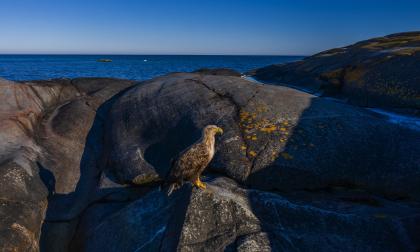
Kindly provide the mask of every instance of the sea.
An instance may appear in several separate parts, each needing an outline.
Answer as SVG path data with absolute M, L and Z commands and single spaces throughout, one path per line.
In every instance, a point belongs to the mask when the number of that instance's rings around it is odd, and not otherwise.
M 204 55 L 0 55 L 0 78 L 17 81 L 62 78 L 91 77 L 106 77 L 121 78 L 135 80 L 145 80 L 172 72 L 188 72 L 203 68 L 230 68 L 243 73 L 249 70 L 273 64 L 285 63 L 302 59 L 302 56 L 248 56 Z M 101 62 L 102 59 L 111 60 L 111 62 Z

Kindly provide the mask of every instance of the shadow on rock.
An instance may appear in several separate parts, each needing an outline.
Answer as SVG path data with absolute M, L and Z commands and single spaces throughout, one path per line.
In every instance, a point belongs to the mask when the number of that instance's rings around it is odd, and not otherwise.
M 168 197 L 165 192 L 156 189 L 147 194 L 143 197 L 129 204 L 114 214 L 106 218 L 86 235 L 82 249 L 85 251 L 176 251 L 179 241 L 191 195 L 191 186 L 185 186 Z
M 159 177 L 163 179 L 165 178 L 171 166 L 171 160 L 177 156 L 180 152 L 192 144 L 200 138 L 201 134 L 201 129 L 198 129 L 190 118 L 184 117 L 179 122 L 174 128 L 169 129 L 164 138 L 160 141 L 156 143 L 151 145 L 145 150 L 144 154 L 145 160 L 153 166 L 159 174 Z
M 414 154 L 409 152 L 417 148 L 412 140 L 417 133 L 394 125 L 385 125 L 379 116 L 372 114 L 337 103 L 326 102 L 321 98 L 314 97 L 292 126 L 289 122 L 282 126 L 287 134 L 282 138 L 286 143 L 279 151 L 272 163 L 264 167 L 254 167 L 247 181 L 249 186 L 258 190 L 248 190 L 248 198 L 252 211 L 261 223 L 261 232 L 237 240 L 236 248 L 243 247 L 251 249 L 264 245 L 271 251 L 352 251 L 369 248 L 376 251 L 416 250 L 420 245 L 410 234 L 418 232 L 418 228 L 413 228 L 412 222 L 419 223 L 418 206 L 415 202 L 417 178 L 409 175 L 416 173 Z M 408 173 L 400 171 L 399 165 L 405 169 L 412 168 Z M 402 199 L 412 199 L 411 204 L 400 200 Z M 400 232 L 398 227 L 403 227 L 406 231 Z M 263 155 L 257 162 L 265 160 Z
M 119 189 L 120 185 L 115 186 L 118 188 L 100 188 L 101 175 L 103 167 L 106 160 L 103 156 L 104 150 L 103 136 L 104 132 L 104 121 L 113 102 L 131 87 L 128 87 L 103 103 L 96 111 L 92 126 L 88 132 L 84 145 L 84 149 L 80 161 L 80 176 L 74 191 L 69 193 L 56 193 L 55 190 L 56 179 L 53 174 L 39 162 L 40 176 L 50 193 L 48 199 L 48 206 L 41 233 L 40 244 L 41 251 L 67 251 L 74 235 L 78 224 L 80 214 L 93 202 L 98 201 L 107 196 L 117 193 L 124 189 Z M 115 185 L 112 181 L 112 176 L 105 175 L 111 184 Z

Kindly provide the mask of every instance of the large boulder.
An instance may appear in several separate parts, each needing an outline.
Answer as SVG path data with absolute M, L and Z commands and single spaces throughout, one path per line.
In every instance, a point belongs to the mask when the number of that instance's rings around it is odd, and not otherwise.
M 132 81 L 90 78 L 92 79 L 62 79 L 19 83 L 4 80 L 0 80 L 0 187 L 1 194 L 0 201 L 0 242 L 2 251 L 39 251 L 40 247 L 41 226 L 46 224 L 45 219 L 46 212 L 55 212 L 51 207 L 52 198 L 60 194 L 74 193 L 76 186 L 80 180 L 80 161 L 85 149 L 85 142 L 99 105 L 116 93 L 132 84 Z
M 148 184 L 165 178 L 169 168 L 171 158 L 199 138 L 201 129 L 208 124 L 216 124 L 222 127 L 226 133 L 217 141 L 217 152 L 210 166 L 211 171 L 222 173 L 241 183 L 265 190 L 291 191 L 304 189 L 309 190 L 338 186 L 363 189 L 393 198 L 420 198 L 420 178 L 418 132 L 388 122 L 378 114 L 359 108 L 310 95 L 290 88 L 256 84 L 238 77 L 177 73 L 155 79 L 138 85 L 127 92 L 114 103 L 106 126 L 108 169 L 113 171 L 121 183 Z
M 390 35 L 359 42 L 353 45 L 329 50 L 319 53 L 296 62 L 267 66 L 250 72 L 255 78 L 270 83 L 291 85 L 327 95 L 331 95 L 346 99 L 351 103 L 368 107 L 382 107 L 396 109 L 410 109 L 417 113 L 420 108 L 420 76 L 418 72 L 420 65 L 420 32 L 410 32 Z

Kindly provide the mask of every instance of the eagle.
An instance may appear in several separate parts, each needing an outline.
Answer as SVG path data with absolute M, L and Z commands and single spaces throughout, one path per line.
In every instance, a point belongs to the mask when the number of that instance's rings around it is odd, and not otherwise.
M 189 181 L 199 188 L 205 189 L 206 185 L 200 180 L 200 176 L 212 159 L 215 151 L 215 135 L 218 133 L 223 134 L 223 129 L 215 125 L 208 125 L 203 128 L 201 138 L 196 142 L 187 148 L 178 155 L 178 158 L 172 160 L 171 169 L 167 178 L 167 182 L 169 185 L 168 192 L 168 196 L 175 190 L 180 188 L 183 185 L 184 181 Z

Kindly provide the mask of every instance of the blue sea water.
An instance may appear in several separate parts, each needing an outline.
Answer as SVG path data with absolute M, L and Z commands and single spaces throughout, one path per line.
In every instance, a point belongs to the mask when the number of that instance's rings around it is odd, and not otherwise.
M 136 80 L 143 80 L 148 79 L 171 72 L 186 72 L 193 71 L 200 68 L 218 68 L 222 67 L 234 69 L 242 73 L 252 69 L 272 64 L 288 62 L 298 60 L 302 58 L 301 56 L 225 56 L 207 55 L 203 56 L 193 55 L 0 55 L 0 77 L 11 80 L 33 80 L 59 78 L 92 77 L 107 77 L 122 78 Z M 98 62 L 99 59 L 111 59 L 113 62 Z

